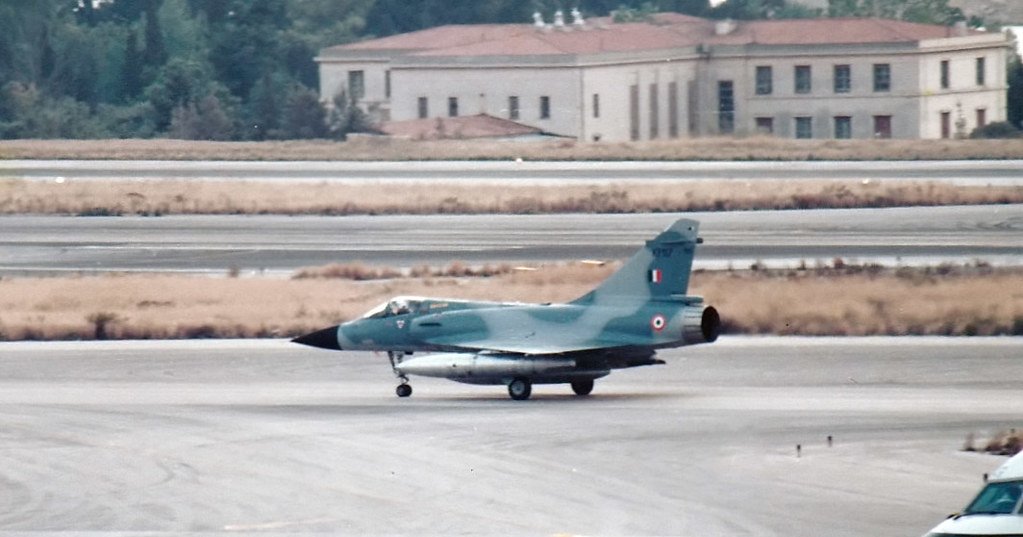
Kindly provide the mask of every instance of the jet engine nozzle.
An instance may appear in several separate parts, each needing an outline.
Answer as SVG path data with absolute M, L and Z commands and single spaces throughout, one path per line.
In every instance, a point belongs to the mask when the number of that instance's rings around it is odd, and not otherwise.
M 713 306 L 706 306 L 704 307 L 689 307 L 685 309 L 683 316 L 682 335 L 686 344 L 710 343 L 717 339 L 720 333 L 720 325 L 721 323 L 719 314 Z

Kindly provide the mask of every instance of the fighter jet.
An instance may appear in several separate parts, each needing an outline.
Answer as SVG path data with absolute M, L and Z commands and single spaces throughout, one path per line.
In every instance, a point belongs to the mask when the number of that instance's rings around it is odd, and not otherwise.
M 412 395 L 409 375 L 445 378 L 464 383 L 484 385 L 505 385 L 512 400 L 529 399 L 533 384 L 569 384 L 576 395 L 590 395 L 596 379 L 609 375 L 611 370 L 666 363 L 654 357 L 658 349 L 713 342 L 719 336 L 720 318 L 715 308 L 704 304 L 702 297 L 686 295 L 696 245 L 701 243 L 696 220 L 680 219 L 649 241 L 618 270 L 591 291 L 571 302 L 560 304 L 533 304 L 411 297 L 397 297 L 370 310 L 360 318 L 298 337 L 295 343 L 331 350 L 385 351 L 400 383 L 395 390 L 399 398 Z

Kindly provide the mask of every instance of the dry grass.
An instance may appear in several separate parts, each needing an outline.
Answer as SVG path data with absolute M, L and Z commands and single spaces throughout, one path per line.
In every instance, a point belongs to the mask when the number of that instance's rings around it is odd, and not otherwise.
M 973 452 L 980 451 L 1000 455 L 1006 455 L 1011 456 L 1023 451 L 1023 433 L 1016 431 L 1018 430 L 1014 428 L 1007 431 L 999 431 L 981 446 L 977 447 L 975 435 L 972 433 L 968 436 L 964 445 L 963 450 Z
M 614 263 L 603 266 L 579 264 L 546 267 L 534 272 L 511 272 L 487 278 L 413 277 L 366 281 L 320 278 L 284 280 L 143 275 L 117 275 L 64 278 L 9 278 L 0 280 L 0 339 L 186 338 L 203 337 L 263 337 L 296 335 L 352 318 L 392 296 L 402 294 L 533 302 L 562 302 L 582 295 L 618 267 Z M 1023 335 L 1023 271 L 985 268 L 956 269 L 891 269 L 848 267 L 784 271 L 696 272 L 693 277 L 693 293 L 703 295 L 721 311 L 727 331 L 735 333 L 830 335 L 913 334 L 968 335 L 1008 334 Z
M 606 143 L 581 143 L 569 140 L 515 143 L 481 140 L 418 141 L 362 138 L 345 143 L 326 141 L 250 142 L 201 142 L 174 140 L 15 140 L 0 142 L 0 158 L 12 159 L 233 160 L 486 160 L 523 158 L 529 160 L 933 160 L 956 159 L 1023 159 L 1023 140 L 792 140 L 769 137 L 699 138 L 668 141 Z
M 491 213 L 524 214 L 582 212 L 605 213 L 712 211 L 719 210 L 878 207 L 928 205 L 1023 203 L 1023 186 L 963 186 L 934 182 L 822 181 L 715 181 L 631 182 L 605 185 L 565 184 L 552 186 L 443 183 L 304 184 L 300 189 L 286 183 L 197 181 L 80 181 L 60 183 L 0 179 L 0 214 L 143 215 L 192 214 L 309 214 L 332 215 L 371 214 L 470 214 Z

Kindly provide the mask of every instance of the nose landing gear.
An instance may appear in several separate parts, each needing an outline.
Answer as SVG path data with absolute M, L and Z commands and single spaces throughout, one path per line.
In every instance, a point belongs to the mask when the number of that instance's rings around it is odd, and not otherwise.
M 412 395 L 413 390 L 406 375 L 402 373 L 397 369 L 397 365 L 400 364 L 406 353 L 399 351 L 388 351 L 387 354 L 391 364 L 393 372 L 400 381 L 400 384 L 395 388 L 396 395 L 400 398 L 406 398 Z

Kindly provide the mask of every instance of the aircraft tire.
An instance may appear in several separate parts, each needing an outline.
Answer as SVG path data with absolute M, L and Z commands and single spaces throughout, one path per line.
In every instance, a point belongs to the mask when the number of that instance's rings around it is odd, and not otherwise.
M 574 393 L 579 396 L 585 396 L 590 395 L 593 389 L 594 385 L 594 379 L 589 379 L 587 380 L 579 380 L 571 382 L 571 387 Z
M 409 397 L 412 393 L 412 389 L 411 385 L 407 384 L 401 384 L 396 387 L 396 395 L 401 398 L 405 398 Z
M 532 384 L 528 379 L 522 378 L 514 378 L 508 385 L 508 392 L 510 397 L 514 400 L 527 400 L 531 395 Z

